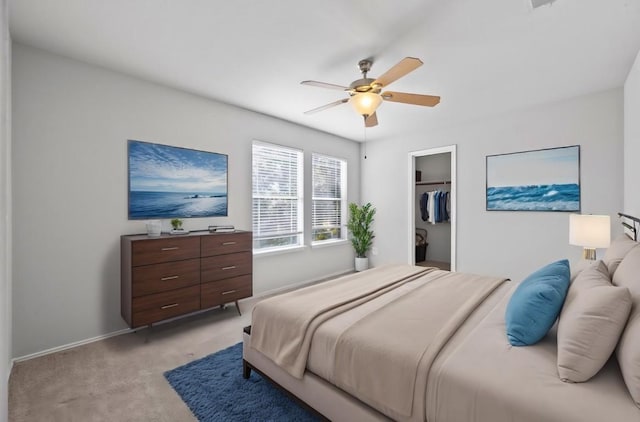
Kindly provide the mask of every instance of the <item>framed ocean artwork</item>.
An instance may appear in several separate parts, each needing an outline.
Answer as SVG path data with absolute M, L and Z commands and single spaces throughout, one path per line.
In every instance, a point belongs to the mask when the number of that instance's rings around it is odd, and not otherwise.
M 486 156 L 486 210 L 491 211 L 545 211 L 578 212 L 581 208 L 580 173 L 580 145 L 571 146 Z
M 228 155 L 134 140 L 128 140 L 128 209 L 129 219 L 157 219 L 228 216 L 227 191 Z

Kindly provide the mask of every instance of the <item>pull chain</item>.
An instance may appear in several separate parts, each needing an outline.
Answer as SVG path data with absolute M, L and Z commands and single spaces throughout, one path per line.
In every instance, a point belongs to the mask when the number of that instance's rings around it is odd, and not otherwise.
M 366 116 L 364 116 L 365 123 L 364 128 L 364 137 L 363 135 L 364 141 L 364 157 L 365 161 L 367 159 L 366 150 L 367 142 L 367 138 L 366 133 L 367 135 L 366 128 Z

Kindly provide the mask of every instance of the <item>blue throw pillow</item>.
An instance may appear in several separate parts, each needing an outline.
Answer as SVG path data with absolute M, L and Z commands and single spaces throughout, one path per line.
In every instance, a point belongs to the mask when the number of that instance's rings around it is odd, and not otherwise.
M 569 261 L 565 259 L 548 265 L 534 272 L 521 282 L 514 292 L 507 306 L 505 315 L 507 336 L 511 346 L 523 346 L 535 344 L 542 339 L 553 325 L 561 310 L 568 290 L 570 279 L 570 272 Z

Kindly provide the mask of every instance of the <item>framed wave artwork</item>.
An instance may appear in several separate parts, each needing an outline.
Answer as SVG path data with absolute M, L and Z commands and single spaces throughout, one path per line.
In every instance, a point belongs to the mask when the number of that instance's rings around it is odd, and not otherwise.
M 580 173 L 580 145 L 486 156 L 486 210 L 491 211 L 545 211 L 578 212 L 581 208 Z
M 128 140 L 128 198 L 128 209 L 129 219 L 158 219 L 204 217 L 219 217 L 228 215 L 227 185 L 228 155 L 222 154 L 133 140 Z

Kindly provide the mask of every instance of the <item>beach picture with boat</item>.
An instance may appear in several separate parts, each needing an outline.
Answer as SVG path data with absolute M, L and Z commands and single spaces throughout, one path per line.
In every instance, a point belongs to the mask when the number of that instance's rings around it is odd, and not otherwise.
M 486 156 L 486 209 L 490 211 L 558 211 L 573 212 L 580 211 L 580 149 L 579 145 L 565 147 Z
M 129 219 L 152 219 L 227 216 L 228 211 L 227 194 L 228 155 L 139 141 L 129 140 Z

